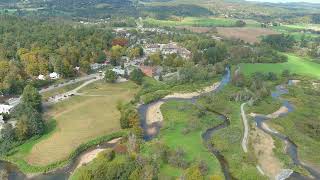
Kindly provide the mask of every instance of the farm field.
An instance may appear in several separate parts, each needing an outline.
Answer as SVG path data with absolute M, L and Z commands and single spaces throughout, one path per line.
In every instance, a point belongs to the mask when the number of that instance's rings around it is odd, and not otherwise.
M 201 117 L 198 116 L 199 110 L 193 105 L 189 103 L 173 101 L 162 104 L 161 111 L 164 117 L 164 126 L 161 130 L 159 140 L 173 149 L 182 149 L 185 153 L 185 160 L 190 163 L 195 163 L 202 160 L 209 166 L 208 176 L 215 175 L 219 176 L 223 176 L 221 171 L 219 162 L 214 155 L 210 153 L 204 144 L 201 135 L 207 128 L 215 126 L 223 122 L 219 119 L 213 114 L 207 113 Z M 184 170 L 167 164 L 163 164 L 160 169 L 160 173 L 166 177 L 178 177 L 183 174 Z
M 320 30 L 320 25 L 314 24 L 294 24 L 292 25 L 283 25 L 286 27 L 290 29 L 295 29 L 299 30 L 308 29 L 318 31 Z
M 255 72 L 273 72 L 277 74 L 281 74 L 283 70 L 288 70 L 292 73 L 295 73 L 301 75 L 305 75 L 316 78 L 320 78 L 320 64 L 311 61 L 311 59 L 299 57 L 294 55 L 288 54 L 287 53 L 288 58 L 288 62 L 282 63 L 270 64 L 264 63 L 258 64 L 254 64 L 244 63 L 240 64 L 241 71 L 246 75 L 249 75 L 254 73 Z
M 217 18 L 206 17 L 202 18 L 192 17 L 187 17 L 180 20 L 175 20 L 177 21 L 171 20 L 160 20 L 149 18 L 145 19 L 144 22 L 145 23 L 152 25 L 169 26 L 192 26 L 213 27 L 220 26 L 227 27 L 234 26 L 236 22 L 236 20 L 235 19 Z
M 119 121 L 120 115 L 116 107 L 117 103 L 121 101 L 129 101 L 134 95 L 137 92 L 138 88 L 134 83 L 130 82 L 115 84 L 107 84 L 101 81 L 98 81 L 82 89 L 83 96 L 79 96 L 73 97 L 67 100 L 54 105 L 44 113 L 47 119 L 54 119 L 57 123 L 56 130 L 48 137 L 33 146 L 29 154 L 24 159 L 30 164 L 38 166 L 44 166 L 67 158 L 70 153 L 81 144 L 89 141 L 97 137 L 118 131 L 120 127 Z
M 260 28 L 247 27 L 241 28 L 232 27 L 234 28 L 221 27 L 217 27 L 217 31 L 219 35 L 226 38 L 237 39 L 243 40 L 243 41 L 251 43 L 255 43 L 260 41 L 260 37 L 266 35 L 277 34 L 279 33 L 270 29 Z

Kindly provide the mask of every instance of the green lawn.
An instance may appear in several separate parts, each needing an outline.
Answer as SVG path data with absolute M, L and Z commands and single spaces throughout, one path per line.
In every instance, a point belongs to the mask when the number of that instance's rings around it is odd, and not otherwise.
M 246 63 L 240 64 L 241 70 L 245 75 L 249 75 L 255 72 L 273 72 L 277 74 L 281 74 L 283 70 L 290 70 L 291 73 L 295 73 L 301 75 L 305 75 L 316 78 L 320 78 L 320 64 L 314 62 L 313 63 L 311 59 L 299 57 L 294 55 L 288 54 L 287 53 L 288 58 L 288 62 L 284 63 L 269 64 L 265 63 L 255 64 Z

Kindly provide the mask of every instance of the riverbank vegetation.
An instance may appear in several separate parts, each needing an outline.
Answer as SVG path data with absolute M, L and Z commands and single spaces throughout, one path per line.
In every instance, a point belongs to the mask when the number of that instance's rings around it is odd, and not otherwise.
M 260 174 L 256 168 L 256 157 L 251 153 L 244 153 L 241 147 L 241 143 L 243 131 L 242 121 L 240 115 L 240 102 L 236 102 L 231 100 L 232 94 L 235 94 L 241 89 L 228 85 L 221 91 L 214 95 L 205 96 L 199 100 L 200 104 L 207 108 L 221 113 L 227 116 L 230 120 L 230 125 L 222 129 L 218 130 L 213 135 L 211 142 L 216 149 L 218 149 L 225 158 L 227 162 L 232 176 L 236 178 L 243 179 L 262 179 L 266 178 Z
M 112 176 L 111 171 L 123 172 L 120 178 L 124 175 L 128 178 L 140 177 L 150 177 L 162 179 L 184 177 L 187 179 L 205 179 L 211 177 L 222 179 L 222 174 L 218 160 L 215 157 L 206 147 L 202 139 L 201 135 L 207 128 L 218 125 L 223 122 L 215 114 L 201 111 L 194 105 L 183 102 L 173 101 L 164 104 L 161 108 L 165 119 L 164 125 L 161 129 L 160 136 L 154 140 L 140 144 L 138 143 L 134 151 L 130 150 L 132 146 L 134 138 L 129 136 L 128 141 L 124 144 L 123 148 L 127 149 L 126 153 L 117 154 L 114 162 L 107 163 L 108 156 L 100 155 L 92 162 L 76 171 L 71 179 L 79 179 L 83 178 L 94 179 L 98 179 L 102 176 Z M 113 166 L 116 161 L 124 158 L 127 164 L 131 164 L 130 168 L 121 168 L 123 165 Z M 118 148 L 115 148 L 116 153 Z M 110 166 L 114 167 L 109 169 Z
M 298 155 L 301 160 L 312 166 L 316 169 L 320 170 L 320 158 L 318 149 L 320 140 L 319 137 L 320 124 L 319 123 L 319 111 L 316 110 L 320 107 L 319 87 L 314 86 L 312 80 L 303 80 L 297 84 L 289 87 L 289 94 L 284 96 L 284 98 L 289 100 L 294 106 L 295 110 L 284 117 L 279 118 L 274 120 L 271 120 L 269 124 L 274 128 L 280 132 L 287 135 L 298 147 Z
M 197 163 L 202 163 L 206 168 L 206 173 L 201 175 L 204 177 L 209 177 L 213 176 L 222 178 L 221 168 L 217 158 L 207 149 L 205 140 L 200 136 L 209 128 L 214 127 L 224 122 L 216 114 L 210 113 L 197 108 L 197 106 L 187 102 L 171 101 L 161 106 L 161 111 L 163 114 L 164 120 L 163 125 L 160 131 L 160 135 L 155 142 L 160 142 L 166 145 L 172 150 L 179 151 L 184 155 L 181 157 L 176 157 L 176 160 L 172 159 L 160 166 L 160 173 L 166 177 L 170 178 L 174 177 L 175 178 L 180 177 L 188 171 L 187 169 L 197 165 Z M 148 146 L 145 146 L 147 153 L 152 154 Z

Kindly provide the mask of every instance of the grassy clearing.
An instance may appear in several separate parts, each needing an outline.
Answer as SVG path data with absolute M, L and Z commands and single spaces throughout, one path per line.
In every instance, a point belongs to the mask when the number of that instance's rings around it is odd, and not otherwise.
M 255 64 L 244 63 L 240 65 L 242 72 L 246 75 L 250 75 L 256 72 L 273 72 L 277 74 L 281 74 L 283 70 L 290 70 L 291 73 L 295 73 L 300 75 L 304 75 L 317 78 L 320 78 L 320 64 L 313 62 L 312 61 L 312 60 L 308 58 L 304 58 L 289 54 L 287 54 L 288 58 L 288 62 L 284 63 L 268 64 L 267 63 Z
M 179 20 L 173 21 L 175 20 L 160 20 L 149 18 L 145 19 L 144 22 L 148 24 L 159 26 L 190 26 L 217 27 L 217 26 L 228 27 L 235 26 L 236 19 L 216 18 L 208 17 L 207 19 L 206 17 L 202 18 L 190 17 L 186 17 L 185 19 Z
M 208 108 L 215 110 L 222 113 L 226 115 L 230 118 L 230 125 L 223 129 L 221 129 L 214 133 L 212 140 L 213 145 L 220 151 L 228 162 L 230 171 L 235 178 L 240 179 L 265 179 L 265 177 L 261 176 L 256 167 L 256 158 L 252 152 L 245 154 L 241 147 L 241 143 L 243 132 L 243 126 L 240 114 L 240 103 L 233 102 L 229 101 L 229 95 L 234 93 L 238 90 L 230 85 L 224 88 L 223 90 L 216 94 L 212 97 L 207 97 L 201 98 L 199 102 Z
M 180 148 L 184 150 L 186 155 L 184 159 L 190 163 L 195 163 L 198 161 L 203 160 L 208 165 L 209 169 L 208 175 L 214 175 L 223 176 L 221 172 L 219 163 L 213 154 L 210 153 L 203 143 L 201 135 L 207 128 L 212 127 L 216 125 L 221 123 L 222 121 L 216 117 L 216 115 L 209 113 L 206 114 L 201 117 L 198 116 L 199 111 L 194 105 L 184 102 L 171 101 L 162 105 L 161 110 L 163 114 L 164 118 L 164 125 L 160 132 L 159 140 L 168 146 L 172 149 L 176 149 Z M 160 174 L 164 177 L 179 177 L 183 174 L 184 170 L 180 168 L 174 167 L 168 164 L 162 164 L 160 168 Z M 187 133 L 182 133 L 187 129 L 191 131 Z
M 83 89 L 82 93 L 90 95 L 99 95 L 97 96 L 78 96 L 52 106 L 46 113 L 46 117 L 56 120 L 57 124 L 56 130 L 46 138 L 33 143 L 30 152 L 24 153 L 17 152 L 14 156 L 19 157 L 28 163 L 35 166 L 44 166 L 67 159 L 71 152 L 75 150 L 80 145 L 91 140 L 120 130 L 120 126 L 119 122 L 120 114 L 116 108 L 117 103 L 120 101 L 128 102 L 138 90 L 138 86 L 131 82 L 115 84 L 106 84 L 100 80 Z

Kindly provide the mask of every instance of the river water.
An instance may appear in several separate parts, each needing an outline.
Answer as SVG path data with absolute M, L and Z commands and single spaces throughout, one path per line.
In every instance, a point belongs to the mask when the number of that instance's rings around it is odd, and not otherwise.
M 106 142 L 99 145 L 100 146 L 93 147 L 82 153 L 73 161 L 68 165 L 62 168 L 55 170 L 51 172 L 38 175 L 31 178 L 27 178 L 16 166 L 8 162 L 0 161 L 0 170 L 6 171 L 10 180 L 23 180 L 27 179 L 34 180 L 67 180 L 76 167 L 81 156 L 86 153 L 98 148 L 110 148 L 115 144 L 110 144 Z M 306 169 L 311 175 L 317 179 L 320 179 L 320 176 L 319 172 L 301 162 L 298 157 L 297 152 L 298 147 L 286 136 L 279 133 L 275 131 L 270 131 L 270 129 L 265 129 L 261 124 L 267 120 L 269 120 L 264 116 L 257 116 L 255 119 L 258 128 L 271 135 L 281 139 L 287 144 L 286 152 L 291 158 L 294 164 L 298 165 Z M 213 133 L 220 129 L 227 127 L 230 123 L 229 119 L 224 115 L 214 111 L 206 109 L 205 110 L 214 113 L 220 117 L 224 122 L 218 126 L 207 129 L 202 135 L 204 143 L 212 154 L 217 157 L 220 163 L 221 169 L 224 175 L 226 180 L 236 179 L 231 176 L 227 162 L 221 153 L 216 149 L 209 143 Z M 158 135 L 162 124 L 158 122 L 151 125 L 147 125 L 146 113 L 149 107 L 153 105 L 158 102 L 166 102 L 174 100 L 179 101 L 190 102 L 194 104 L 200 96 L 193 97 L 188 99 L 178 98 L 171 98 L 163 100 L 162 99 L 152 103 L 144 105 L 140 105 L 138 109 L 141 120 L 141 125 L 145 132 L 150 128 L 155 128 L 156 132 L 152 134 L 145 133 L 144 140 L 151 140 Z M 276 91 L 272 93 L 272 97 L 276 99 L 281 99 L 283 103 L 289 110 L 291 113 L 294 109 L 290 102 L 286 100 L 281 98 L 281 95 L 288 93 L 288 90 L 283 86 L 277 86 Z M 228 84 L 230 80 L 230 69 L 227 67 L 226 72 L 221 81 L 219 87 L 209 93 L 214 93 L 221 90 L 224 86 Z M 287 179 L 296 180 L 300 180 L 311 179 L 295 172 Z M 197 104 L 196 104 L 198 108 L 204 108 Z M 280 116 L 288 115 L 285 113 Z M 207 92 L 202 95 L 208 94 Z
M 90 152 L 96 149 L 104 149 L 111 148 L 117 143 L 112 143 L 104 142 L 96 146 L 90 148 L 85 151 L 79 155 L 69 164 L 62 168 L 59 168 L 50 172 L 36 175 L 32 177 L 28 177 L 24 174 L 14 165 L 9 162 L 4 161 L 0 161 L 0 170 L 7 172 L 8 176 L 8 180 L 67 180 L 71 174 L 74 171 L 78 164 L 81 157 L 89 152 Z
M 36 175 L 32 177 L 28 177 L 17 168 L 18 167 L 9 162 L 4 161 L 0 161 L 0 170 L 5 171 L 8 175 L 8 180 L 27 180 L 25 179 L 32 180 L 67 180 L 76 167 L 79 162 L 80 157 L 85 154 L 89 152 L 98 148 L 110 148 L 115 145 L 105 142 L 97 146 L 90 148 L 78 156 L 69 164 L 62 168 L 60 168 L 50 172 Z M 232 179 L 228 168 L 227 163 L 224 158 L 219 152 L 218 150 L 214 149 L 210 143 L 206 143 L 209 149 L 218 159 L 220 163 L 227 180 Z M 212 112 L 220 116 L 224 121 L 224 123 L 216 127 L 211 128 L 206 131 L 202 136 L 205 143 L 209 140 L 213 132 L 217 130 L 228 126 L 229 122 L 228 118 L 216 112 Z M 146 120 L 146 112 L 149 107 L 153 105 L 153 103 L 145 105 L 141 105 L 138 110 L 140 115 L 143 129 L 146 130 L 151 127 L 147 125 Z M 219 86 L 215 91 L 219 90 L 227 84 L 230 80 L 230 71 L 228 67 L 225 74 Z M 188 99 L 173 98 L 162 100 L 165 102 L 173 100 L 186 101 L 193 103 L 201 96 L 199 96 Z M 157 131 L 154 135 L 146 135 L 144 140 L 150 140 L 157 135 L 160 129 L 161 125 L 160 123 L 154 123 L 152 126 L 156 127 Z
M 256 116 L 255 119 L 258 128 L 270 135 L 278 138 L 285 142 L 286 146 L 286 153 L 291 159 L 294 165 L 297 165 L 302 167 L 308 171 L 313 178 L 318 179 L 320 179 L 320 172 L 305 164 L 301 162 L 298 156 L 298 146 L 288 137 L 274 130 L 272 130 L 261 125 L 266 121 L 270 119 L 265 116 Z M 287 114 L 294 111 L 294 108 L 292 104 L 287 100 L 282 98 L 281 96 L 285 94 L 288 94 L 289 92 L 285 85 L 278 85 L 275 90 L 271 95 L 274 99 L 281 100 L 284 107 L 285 106 L 288 110 L 288 111 L 289 112 L 283 113 L 279 116 L 281 117 L 289 115 Z M 293 180 L 298 180 L 310 179 L 310 177 L 307 177 L 300 174 L 296 172 L 293 172 L 288 179 Z M 288 85 L 292 85 L 293 84 L 289 81 Z
M 161 122 L 156 122 L 150 125 L 148 125 L 147 120 L 147 112 L 149 108 L 156 104 L 161 102 L 164 103 L 170 101 L 180 101 L 192 103 L 196 105 L 199 108 L 217 115 L 223 120 L 223 123 L 215 127 L 209 128 L 202 134 L 202 137 L 204 144 L 209 150 L 219 161 L 221 168 L 226 180 L 236 179 L 231 176 L 227 162 L 221 153 L 216 149 L 213 146 L 210 142 L 211 136 L 212 138 L 213 133 L 220 129 L 222 129 L 226 127 L 230 124 L 228 117 L 224 115 L 219 113 L 202 107 L 198 104 L 196 104 L 197 99 L 204 95 L 212 93 L 215 93 L 219 91 L 230 82 L 230 69 L 226 67 L 226 71 L 225 74 L 220 82 L 219 86 L 210 92 L 204 93 L 198 96 L 197 96 L 190 98 L 176 98 L 172 97 L 172 98 L 161 99 L 157 101 L 153 102 L 149 104 L 140 105 L 138 109 L 141 121 L 141 126 L 144 130 L 145 134 L 144 139 L 147 141 L 151 140 L 158 135 L 161 127 Z M 155 132 L 150 134 L 147 130 L 151 128 L 155 128 Z

